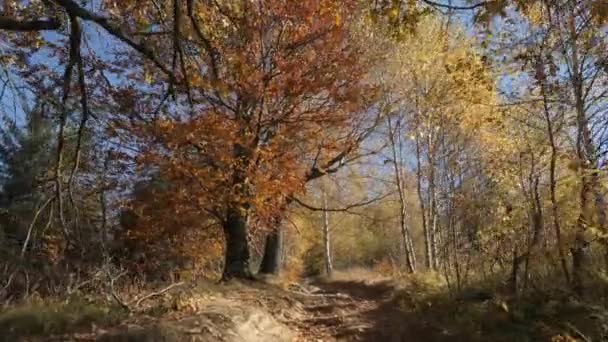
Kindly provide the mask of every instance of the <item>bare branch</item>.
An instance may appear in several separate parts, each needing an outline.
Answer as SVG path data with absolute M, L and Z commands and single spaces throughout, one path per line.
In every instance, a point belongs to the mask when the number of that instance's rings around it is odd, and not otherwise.
M 27 235 L 22 247 L 20 255 L 21 258 L 24 258 L 30 240 L 32 235 L 33 228 L 35 225 L 41 212 L 45 209 L 54 198 L 50 197 L 35 213 L 33 218 L 28 228 Z
M 0 16 L 0 30 L 4 30 L 22 32 L 36 31 L 51 30 L 56 30 L 60 28 L 61 24 L 58 20 L 54 19 L 45 19 L 25 21 L 21 21 L 17 20 L 4 16 Z
M 156 292 L 154 292 L 144 296 L 141 298 L 134 300 L 135 304 L 135 306 L 139 306 L 142 302 L 151 298 L 157 296 L 161 295 L 174 288 L 177 287 L 181 286 L 185 284 L 184 282 L 179 282 L 170 285 Z
M 289 198 L 299 205 L 309 210 L 314 211 L 337 212 L 343 212 L 348 211 L 355 208 L 362 207 L 366 206 L 386 198 L 392 195 L 392 193 L 388 193 L 377 197 L 367 200 L 351 204 L 341 208 L 328 208 L 316 207 L 312 205 L 306 203 L 299 199 L 295 197 L 291 197 Z
M 420 0 L 423 2 L 431 6 L 438 8 L 443 8 L 453 10 L 473 10 L 481 7 L 485 7 L 489 2 L 490 1 L 483 1 L 475 4 L 462 6 L 446 4 L 437 2 L 430 0 Z
M 82 7 L 72 0 L 55 0 L 56 3 L 61 6 L 72 16 L 78 17 L 86 21 L 92 21 L 100 26 L 107 32 L 139 52 L 152 62 L 164 73 L 168 76 L 171 82 L 175 83 L 175 76 L 171 70 L 158 58 L 150 48 L 143 44 L 137 42 L 128 37 L 119 27 L 111 23 L 108 18 L 95 14 Z
M 124 271 L 122 272 L 117 275 L 118 276 L 112 277 L 109 270 L 106 270 L 106 273 L 109 279 L 110 294 L 115 301 L 122 307 L 126 310 L 130 312 L 131 310 L 127 303 L 124 302 L 118 295 L 115 290 L 114 284 L 116 280 L 117 280 L 128 272 Z

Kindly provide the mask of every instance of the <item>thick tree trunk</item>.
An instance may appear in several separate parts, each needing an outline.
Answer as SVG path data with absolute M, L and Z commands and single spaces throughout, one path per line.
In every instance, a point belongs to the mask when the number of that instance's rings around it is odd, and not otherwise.
M 273 274 L 277 274 L 280 272 L 283 255 L 283 235 L 282 224 L 285 212 L 292 200 L 288 198 L 284 202 L 279 211 L 277 216 L 272 221 L 273 226 L 266 237 L 266 240 L 262 262 L 258 273 L 268 275 Z
M 226 219 L 223 225 L 226 243 L 225 254 L 225 263 L 222 280 L 229 280 L 234 278 L 245 279 L 252 279 L 250 267 L 250 256 L 247 235 L 247 216 L 243 214 L 237 209 L 229 209 Z
M 266 241 L 263 258 L 260 267 L 259 273 L 268 275 L 273 274 L 278 274 L 281 266 L 282 242 L 282 230 L 279 222 L 266 236 Z

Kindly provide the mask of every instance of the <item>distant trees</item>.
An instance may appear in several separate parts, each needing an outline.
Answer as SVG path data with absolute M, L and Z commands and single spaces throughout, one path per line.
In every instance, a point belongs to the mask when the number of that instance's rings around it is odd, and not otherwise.
M 442 227 L 447 222 L 442 222 L 441 216 L 448 210 L 454 189 L 442 188 L 443 177 L 455 177 L 451 173 L 466 158 L 462 153 L 471 143 L 473 131 L 479 129 L 483 119 L 492 115 L 490 109 L 495 100 L 492 81 L 480 58 L 472 49 L 472 44 L 463 34 L 451 32 L 458 28 L 444 29 L 439 18 L 430 16 L 419 22 L 415 32 L 402 38 L 400 42 L 396 43 L 381 75 L 387 88 L 391 119 L 387 121 L 387 139 L 391 157 L 395 162 L 396 182 L 400 193 L 415 190 L 418 195 L 424 239 L 425 262 L 427 269 L 439 269 L 441 260 L 439 244 L 446 241 Z M 400 189 L 405 165 L 413 163 L 417 181 L 416 189 Z
M 602 169 L 606 98 L 603 90 L 605 37 L 600 33 L 604 26 L 602 6 L 592 1 L 539 1 L 493 4 L 480 2 L 478 7 L 427 2 L 432 8 L 454 11 L 476 9 L 478 23 L 485 25 L 491 17 L 502 18 L 501 26 L 485 46 L 487 56 L 453 47 L 452 39 L 461 39 L 454 29 L 444 30 L 438 23 L 432 34 L 421 34 L 428 25 L 423 15 L 411 38 L 400 31 L 397 38 L 403 40 L 405 55 L 394 54 L 386 65 L 393 69 L 388 74 L 398 80 L 388 91 L 405 100 L 393 115 L 408 124 L 410 162 L 418 177 L 417 189 L 422 216 L 421 227 L 425 237 L 426 267 L 454 274 L 458 283 L 470 267 L 472 254 L 465 255 L 464 266 L 461 254 L 470 246 L 476 246 L 477 253 L 497 253 L 495 259 L 504 267 L 510 259 L 510 283 L 514 291 L 528 284 L 533 256 L 545 253 L 556 253 L 555 259 L 566 279 L 571 277 L 566 252 L 571 251 L 573 287 L 582 292 L 584 278 L 589 276 L 591 263 L 588 254 L 593 245 L 602 245 L 605 222 L 605 173 Z M 410 13 L 401 1 L 397 7 L 383 6 L 389 19 Z M 567 191 L 580 191 L 579 201 L 565 200 Z M 521 16 L 507 14 L 507 5 L 512 5 Z M 572 216 L 578 216 L 577 229 L 572 230 Z M 438 66 L 444 66 L 446 72 L 437 73 Z M 426 40 L 426 44 L 418 46 L 416 40 Z M 529 31 L 521 32 L 522 25 L 528 25 Z M 553 225 L 550 235 L 545 225 Z M 581 206 L 575 215 L 574 204 Z M 523 284 L 517 282 L 518 277 L 525 279 Z M 476 201 L 475 197 L 484 198 L 483 202 Z M 433 56 L 418 60 L 425 54 Z

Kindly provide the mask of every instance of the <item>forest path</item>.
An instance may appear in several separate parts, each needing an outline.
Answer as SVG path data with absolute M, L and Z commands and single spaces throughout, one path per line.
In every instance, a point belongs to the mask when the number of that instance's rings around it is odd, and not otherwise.
M 310 293 L 301 297 L 307 318 L 295 323 L 303 341 L 436 341 L 437 332 L 429 327 L 418 326 L 407 323 L 407 316 L 400 308 L 395 299 L 396 287 L 388 280 L 364 281 L 340 281 L 314 282 L 306 286 Z
M 375 276 L 353 278 L 353 275 L 342 275 L 347 279 L 315 280 L 298 283 L 279 283 L 272 279 L 261 281 L 231 282 L 222 284 L 199 282 L 186 285 L 172 293 L 166 293 L 151 300 L 119 320 L 109 321 L 117 313 L 109 312 L 106 321 L 99 317 L 84 317 L 87 311 L 78 306 L 76 311 L 53 311 L 61 316 L 56 321 L 38 323 L 40 319 L 49 320 L 50 316 L 37 314 L 38 307 L 17 308 L 10 316 L 5 314 L 4 333 L 0 333 L 0 341 L 159 342 L 337 342 L 379 341 L 436 342 L 461 341 L 567 341 L 592 340 L 585 338 L 577 339 L 570 336 L 585 336 L 579 331 L 585 331 L 588 336 L 605 336 L 605 325 L 601 324 L 604 311 L 588 309 L 592 306 L 575 301 L 546 300 L 543 295 L 515 300 L 498 297 L 489 300 L 473 289 L 456 297 L 448 296 L 441 287 L 415 277 L 392 280 Z M 39 332 L 31 335 L 24 329 L 41 324 L 72 324 L 56 335 L 48 335 Z M 110 323 L 97 325 L 97 321 Z
M 434 317 L 421 315 L 409 304 L 419 291 L 413 288 L 408 290 L 387 279 L 369 279 L 363 280 L 315 280 L 291 284 L 281 287 L 260 281 L 206 286 L 186 288 L 155 303 L 151 301 L 149 310 L 168 310 L 163 314 L 153 316 L 147 315 L 145 311 L 132 315 L 118 325 L 79 334 L 72 333 L 53 339 L 44 340 L 111 342 L 116 341 L 159 342 L 263 342 L 272 341 L 285 342 L 394 341 L 423 342 L 464 340 L 446 334 L 437 323 Z

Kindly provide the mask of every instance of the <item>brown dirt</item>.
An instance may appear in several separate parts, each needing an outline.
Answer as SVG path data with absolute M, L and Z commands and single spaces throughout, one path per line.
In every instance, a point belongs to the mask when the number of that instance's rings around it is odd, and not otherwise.
M 153 317 L 140 314 L 134 315 L 121 325 L 103 329 L 95 327 L 91 333 L 65 336 L 54 340 L 77 341 L 132 341 L 139 342 L 168 341 L 260 342 L 271 341 L 283 342 L 300 341 L 322 342 L 343 341 L 451 341 L 430 326 L 420 326 L 420 319 L 415 325 L 400 308 L 393 296 L 396 292 L 393 283 L 388 280 L 361 281 L 353 280 L 336 280 L 289 285 L 287 289 L 261 282 L 216 287 L 201 295 L 200 291 L 194 288 L 175 295 L 185 300 L 184 306 L 157 317 Z
M 394 285 L 387 280 L 363 281 L 348 281 L 315 282 L 311 295 L 302 297 L 303 306 L 309 317 L 298 324 L 304 332 L 308 327 L 308 332 L 301 337 L 303 341 L 395 341 L 441 341 L 440 332 L 434 331 L 432 327 L 408 324 L 406 316 L 394 299 L 395 289 Z

